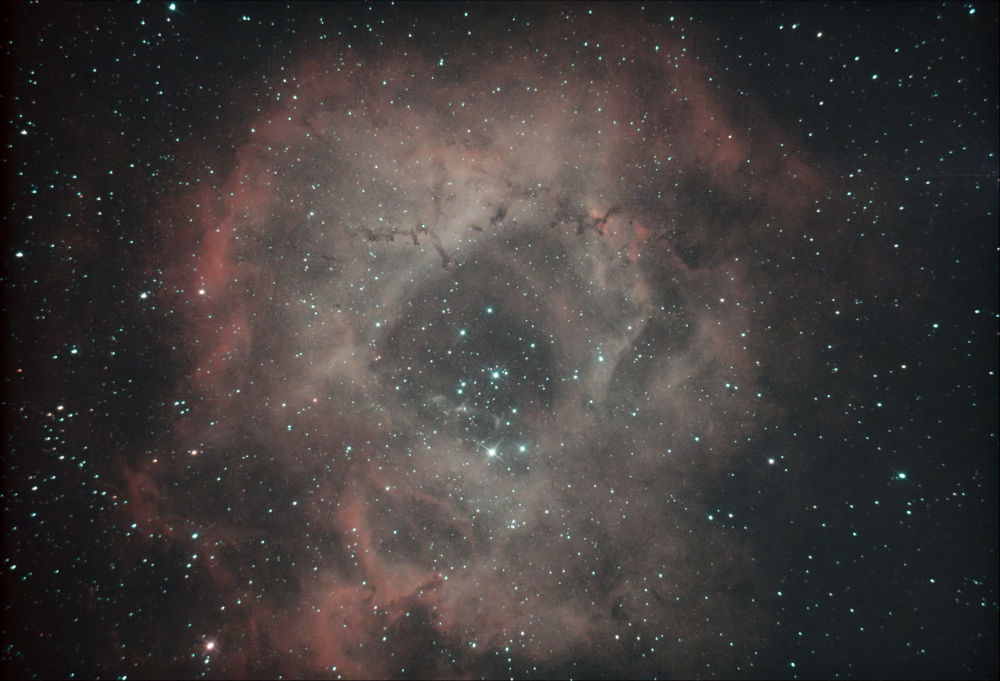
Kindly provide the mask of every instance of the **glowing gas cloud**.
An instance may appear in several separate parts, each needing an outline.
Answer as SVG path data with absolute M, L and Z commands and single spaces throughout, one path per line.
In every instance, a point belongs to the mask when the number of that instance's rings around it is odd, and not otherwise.
M 302 45 L 293 63 L 266 75 L 269 105 L 246 113 L 245 137 L 227 175 L 206 174 L 159 209 L 164 245 L 148 258 L 164 275 L 162 298 L 184 315 L 178 349 L 188 369 L 173 390 L 182 408 L 164 441 L 127 472 L 129 507 L 143 533 L 197 555 L 216 616 L 202 623 L 216 673 L 356 677 L 590 674 L 693 676 L 747 669 L 764 638 L 756 624 L 773 594 L 762 592 L 754 541 L 744 519 L 717 512 L 718 492 L 736 470 L 773 470 L 758 444 L 784 408 L 760 377 L 762 356 L 776 351 L 765 330 L 783 289 L 774 266 L 817 214 L 835 216 L 822 174 L 699 56 L 692 34 L 622 15 L 597 18 L 572 9 L 508 30 L 450 42 L 446 50 L 400 36 L 378 49 L 329 41 Z

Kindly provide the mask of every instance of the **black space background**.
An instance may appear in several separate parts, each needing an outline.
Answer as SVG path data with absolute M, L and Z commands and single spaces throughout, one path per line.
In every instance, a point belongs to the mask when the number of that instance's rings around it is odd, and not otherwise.
M 906 203 L 906 211 L 881 224 L 892 269 L 873 261 L 863 275 L 879 293 L 834 322 L 806 297 L 790 309 L 797 328 L 841 341 L 822 361 L 797 366 L 796 335 L 778 330 L 763 373 L 787 410 L 774 445 L 792 471 L 779 486 L 747 475 L 709 492 L 755 514 L 762 571 L 783 590 L 751 677 L 964 678 L 998 676 L 997 489 L 997 5 L 993 4 L 713 4 L 650 8 L 650 13 L 687 15 L 717 42 L 699 47 L 703 59 L 717 64 L 726 87 L 746 87 L 775 126 L 788 132 L 834 176 L 844 178 L 862 164 L 887 201 Z M 387 43 L 415 12 L 438 16 L 439 34 L 424 39 L 448 44 L 448 15 L 465 11 L 465 5 L 431 7 L 186 3 L 172 13 L 165 3 L 115 4 L 10 3 L 3 6 L 3 402 L 3 677 L 194 676 L 204 671 L 171 636 L 184 626 L 190 601 L 212 587 L 198 578 L 174 579 L 169 594 L 141 572 L 124 573 L 115 562 L 132 551 L 103 492 L 113 489 L 116 471 L 170 428 L 172 412 L 164 404 L 183 362 L 168 350 L 182 330 L 171 309 L 151 310 L 140 302 L 158 205 L 178 192 L 196 164 L 231 167 L 244 116 L 266 103 L 267 89 L 240 86 L 280 63 L 313 34 L 316 16 L 324 15 L 363 50 L 378 51 L 366 26 L 385 18 Z M 792 298 L 804 278 L 856 275 L 857 260 L 833 252 L 820 270 L 791 272 L 783 284 Z M 624 670 L 572 666 L 546 669 L 553 676 L 614 676 Z M 63 400 L 90 405 L 70 421 L 45 417 Z M 878 85 L 841 67 L 857 55 L 879 74 Z M 155 563 L 181 572 L 183 557 L 161 547 Z M 866 607 L 854 615 L 836 602 L 845 589 Z M 57 457 L 86 447 L 86 465 L 68 466 Z M 887 52 L 926 42 L 910 59 L 888 60 Z M 857 415 L 844 405 L 882 402 L 889 406 Z M 513 11 L 510 6 L 474 7 L 485 19 Z M 88 196 L 115 194 L 104 206 L 75 198 L 78 191 Z M 257 669 L 264 675 L 282 672 L 278 656 Z M 829 528 L 856 529 L 865 536 L 860 544 Z M 806 28 L 778 33 L 773 25 L 799 22 Z M 837 38 L 817 42 L 817 29 Z M 120 658 L 108 653 L 120 639 Z M 896 87 L 911 72 L 919 78 Z

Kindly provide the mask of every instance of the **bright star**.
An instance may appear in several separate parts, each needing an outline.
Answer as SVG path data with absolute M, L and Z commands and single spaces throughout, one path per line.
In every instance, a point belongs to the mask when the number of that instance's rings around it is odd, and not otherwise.
M 498 450 L 499 444 L 493 446 L 489 446 L 489 447 L 482 443 L 479 443 L 479 446 L 483 448 L 486 452 L 489 458 L 496 458 L 502 461 L 504 461 Z

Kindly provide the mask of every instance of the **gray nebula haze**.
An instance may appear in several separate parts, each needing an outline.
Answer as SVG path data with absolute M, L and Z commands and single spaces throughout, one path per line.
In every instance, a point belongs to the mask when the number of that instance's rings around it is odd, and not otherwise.
M 718 494 L 740 472 L 768 481 L 782 468 L 761 444 L 782 423 L 781 378 L 762 375 L 787 349 L 770 330 L 790 286 L 788 271 L 769 265 L 809 240 L 809 229 L 843 220 L 846 212 L 826 189 L 830 179 L 732 83 L 699 60 L 689 32 L 575 11 L 438 47 L 399 37 L 376 51 L 342 44 L 309 45 L 269 77 L 273 97 L 243 123 L 247 133 L 227 176 L 207 175 L 158 209 L 163 246 L 147 257 L 164 276 L 167 303 L 183 312 L 179 348 L 188 369 L 173 389 L 183 405 L 166 438 L 126 470 L 128 509 L 141 532 L 181 545 L 203 564 L 206 620 L 217 674 L 357 677 L 581 674 L 692 676 L 747 671 L 765 638 L 773 597 L 748 520 L 719 509 Z M 837 288 L 833 281 L 806 277 L 793 287 Z

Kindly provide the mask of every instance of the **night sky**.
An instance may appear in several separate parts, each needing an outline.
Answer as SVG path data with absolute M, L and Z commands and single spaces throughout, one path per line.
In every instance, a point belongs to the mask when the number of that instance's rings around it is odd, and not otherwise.
M 3 5 L 2 451 L 3 455 L 2 676 L 6 677 L 615 678 L 997 678 L 998 672 L 998 16 L 996 3 L 604 5 L 140 3 Z

